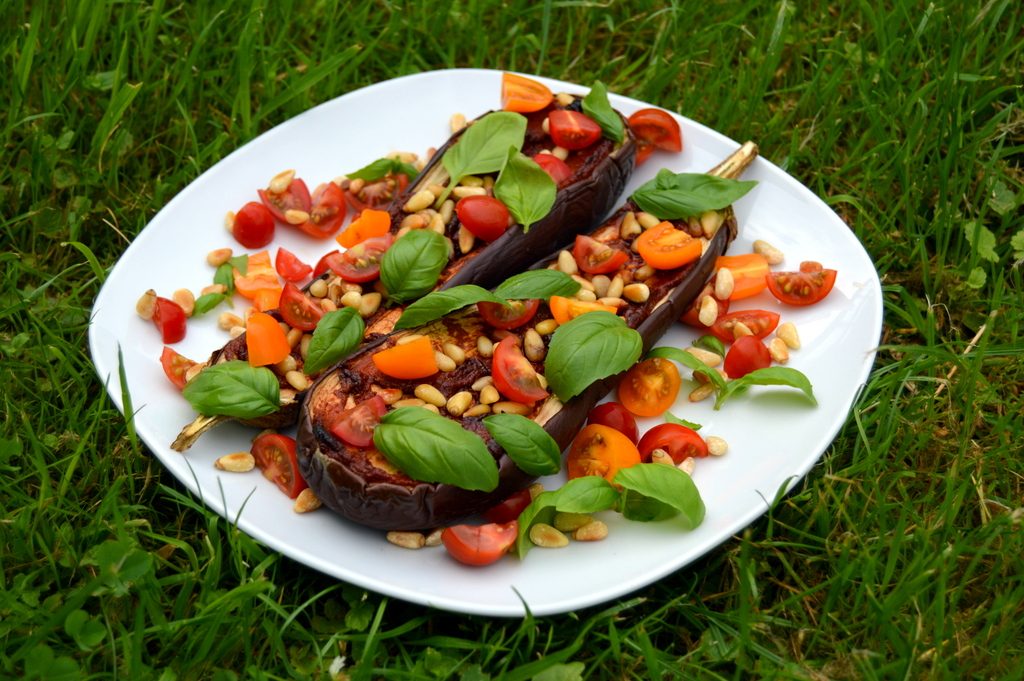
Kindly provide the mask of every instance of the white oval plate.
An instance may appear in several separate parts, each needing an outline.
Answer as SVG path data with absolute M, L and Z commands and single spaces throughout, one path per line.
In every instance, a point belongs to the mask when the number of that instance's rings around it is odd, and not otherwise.
M 118 376 L 118 349 L 122 353 L 138 434 L 176 478 L 211 508 L 263 543 L 317 570 L 375 591 L 428 606 L 474 614 L 522 616 L 526 605 L 536 615 L 566 612 L 612 599 L 649 584 L 700 557 L 763 514 L 781 489 L 789 489 L 814 465 L 838 432 L 870 371 L 881 329 L 882 303 L 879 278 L 866 252 L 845 224 L 816 195 L 770 162 L 759 158 L 743 176 L 760 184 L 735 206 L 741 233 L 730 252 L 748 252 L 754 239 L 767 239 L 786 253 L 785 269 L 796 269 L 803 259 L 815 259 L 840 272 L 828 299 L 807 309 L 783 307 L 765 294 L 734 307 L 775 309 L 798 327 L 804 345 L 789 361 L 811 379 L 819 404 L 815 408 L 790 389 L 756 389 L 714 411 L 710 400 L 690 405 L 683 391 L 673 413 L 703 425 L 702 435 L 719 435 L 730 443 L 726 456 L 699 460 L 694 478 L 707 506 L 706 520 L 694 531 L 684 532 L 671 522 L 633 524 L 607 512 L 610 536 L 599 543 L 574 543 L 562 550 L 532 550 L 523 562 L 511 557 L 484 569 L 457 564 L 441 549 L 411 551 L 388 544 L 381 533 L 358 527 L 325 510 L 299 516 L 290 501 L 258 473 L 220 473 L 212 464 L 220 454 L 249 449 L 252 430 L 229 424 L 207 434 L 184 456 L 168 446 L 195 414 L 165 378 L 158 361 L 163 346 L 154 327 L 134 314 L 135 300 L 149 287 L 166 296 L 182 286 L 196 291 L 213 280 L 204 255 L 215 247 L 238 246 L 224 231 L 223 215 L 250 200 L 279 171 L 291 167 L 312 186 L 358 168 L 392 150 L 423 151 L 446 140 L 450 116 L 458 111 L 470 118 L 500 106 L 500 71 L 450 69 L 399 78 L 346 94 L 281 124 L 229 155 L 194 181 L 161 210 L 115 264 L 95 303 L 89 341 L 96 369 L 118 407 L 124 410 Z M 660 167 L 689 172 L 706 171 L 733 152 L 738 143 L 693 121 L 678 116 L 686 146 L 681 154 L 655 153 L 635 175 L 626 192 L 651 178 Z M 193 359 L 204 359 L 227 340 L 213 314 L 189 322 L 188 336 L 174 348 Z M 284 246 L 310 263 L 335 246 L 333 241 L 315 242 L 280 226 L 273 247 Z M 686 348 L 694 338 L 694 332 L 679 325 L 660 342 Z M 611 103 L 626 115 L 649 105 L 612 94 Z M 588 88 L 538 77 L 554 90 L 585 93 Z M 648 418 L 642 430 L 659 423 Z

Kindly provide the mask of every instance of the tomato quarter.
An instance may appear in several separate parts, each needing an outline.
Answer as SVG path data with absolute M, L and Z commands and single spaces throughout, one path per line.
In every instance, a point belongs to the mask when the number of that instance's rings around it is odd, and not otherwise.
M 786 304 L 800 306 L 810 305 L 816 303 L 825 298 L 833 288 L 837 274 L 837 270 L 823 269 L 819 263 L 806 262 L 801 264 L 800 272 L 774 272 L 769 274 L 766 280 L 769 291 L 780 301 Z
M 644 360 L 632 367 L 621 379 L 618 388 L 619 402 L 633 414 L 643 417 L 657 416 L 668 410 L 675 401 L 681 385 L 681 378 L 677 368 L 670 360 L 656 357 Z
M 484 525 L 457 525 L 445 528 L 441 535 L 442 542 L 449 554 L 458 561 L 467 565 L 480 566 L 492 564 L 505 555 L 518 536 L 518 522 L 513 520 L 503 524 L 492 523 Z
M 325 257 L 325 261 L 329 269 L 347 281 L 354 283 L 363 283 L 374 280 L 379 277 L 381 259 L 385 251 L 391 246 L 392 238 L 390 234 L 384 236 L 367 239 L 342 253 L 334 253 Z
M 588 274 L 605 274 L 616 272 L 629 258 L 628 254 L 623 250 L 609 246 L 591 237 L 584 235 L 577 235 L 572 253 L 579 268 Z
M 550 134 L 553 140 L 558 146 L 568 150 L 579 150 L 587 148 L 597 142 L 601 137 L 602 131 L 599 125 L 585 114 L 575 111 L 558 109 L 551 112 L 548 117 Z
M 541 385 L 533 366 L 523 354 L 518 344 L 518 338 L 510 335 L 495 346 L 492 359 L 492 371 L 495 387 L 501 395 L 511 400 L 532 406 L 537 401 L 548 397 L 548 393 Z
M 638 252 L 647 264 L 656 269 L 675 269 L 699 259 L 702 251 L 701 241 L 690 236 L 687 232 L 675 228 L 672 223 L 665 221 L 641 233 L 636 240 Z
M 247 202 L 236 214 L 232 226 L 232 233 L 235 238 L 242 246 L 253 249 L 265 246 L 273 240 L 275 229 L 275 222 L 272 214 L 263 204 L 256 202 Z
M 723 368 L 730 379 L 739 378 L 755 370 L 771 366 L 771 356 L 764 344 L 755 336 L 743 336 L 735 340 L 726 355 Z
M 494 197 L 483 195 L 476 195 L 460 199 L 455 208 L 459 221 L 464 226 L 477 237 L 486 241 L 493 241 L 502 235 L 509 227 L 510 215 L 504 203 Z
M 673 152 L 681 152 L 683 147 L 680 125 L 672 115 L 662 110 L 651 108 L 646 108 L 637 111 L 628 118 L 628 123 L 636 138 L 638 146 L 637 163 L 643 163 L 654 149 L 659 149 Z
M 297 283 L 308 277 L 312 272 L 312 267 L 302 261 L 293 253 L 281 247 L 278 250 L 275 260 L 275 268 L 279 275 L 287 281 Z
M 532 79 L 508 72 L 502 74 L 501 98 L 503 110 L 521 113 L 529 113 L 539 111 L 549 105 L 553 97 L 551 90 L 544 84 Z
M 279 303 L 279 311 L 284 321 L 292 327 L 305 331 L 313 331 L 324 313 L 323 308 L 289 281 L 284 287 Z
M 611 482 L 618 470 L 640 463 L 641 458 L 636 446 L 627 436 L 612 428 L 598 424 L 591 424 L 586 426 L 572 442 L 567 459 L 567 474 L 570 479 L 591 475 L 603 477 Z
M 309 212 L 309 219 L 305 222 L 298 225 L 298 229 L 309 236 L 319 239 L 325 239 L 333 235 L 337 232 L 345 218 L 347 209 L 343 192 L 338 185 L 332 181 L 324 184 L 317 188 L 313 195 Z
M 547 172 L 558 186 L 572 177 L 573 173 L 572 169 L 562 160 L 550 153 L 540 153 L 533 156 L 532 158 L 541 168 Z
M 632 414 L 621 404 L 617 402 L 607 402 L 597 406 L 590 411 L 587 422 L 608 426 L 622 433 L 635 444 L 639 437 L 638 427 Z
M 510 301 L 507 307 L 498 303 L 484 301 L 477 304 L 479 314 L 487 324 L 498 329 L 512 329 L 520 327 L 530 321 L 535 315 L 539 308 L 540 303 L 538 299 L 521 300 Z
M 183 309 L 175 302 L 165 298 L 157 297 L 153 315 L 152 321 L 160 333 L 164 343 L 175 343 L 183 339 L 186 333 L 186 316 Z
M 197 365 L 197 363 L 168 347 L 164 347 L 160 359 L 164 372 L 167 377 L 177 388 L 182 389 L 186 383 L 186 375 L 191 368 Z
M 529 488 L 525 488 L 510 495 L 504 500 L 489 509 L 482 514 L 485 519 L 492 523 L 506 523 L 517 519 L 521 513 L 532 501 L 532 497 Z
M 651 454 L 656 449 L 660 449 L 669 454 L 675 464 L 681 463 L 689 457 L 700 458 L 708 456 L 708 448 L 702 437 L 693 430 L 680 424 L 661 424 L 649 430 L 641 439 L 638 447 L 643 461 L 647 462 L 651 461 Z
M 363 401 L 348 409 L 342 411 L 328 427 L 329 431 L 338 438 L 350 446 L 360 448 L 370 447 L 373 443 L 373 433 L 376 426 L 387 410 L 387 405 L 380 396 L 374 396 Z
M 736 339 L 735 328 L 737 323 L 742 323 L 759 339 L 763 339 L 777 327 L 780 317 L 777 313 L 764 310 L 741 310 L 724 315 L 720 315 L 716 321 L 710 328 L 711 333 L 724 342 L 731 343 Z
M 400 173 L 396 174 L 388 173 L 385 177 L 374 181 L 354 180 L 345 180 L 342 185 L 345 200 L 353 210 L 357 214 L 368 208 L 375 209 L 385 207 L 406 188 L 410 179 L 404 174 Z
M 290 437 L 275 433 L 264 433 L 254 440 L 251 451 L 264 477 L 272 481 L 290 498 L 294 499 L 307 485 L 299 471 L 296 455 L 296 441 Z
M 274 192 L 269 189 L 259 189 L 258 193 L 263 204 L 272 214 L 274 218 L 283 223 L 287 222 L 285 215 L 288 210 L 297 210 L 309 212 L 311 205 L 311 198 L 307 187 L 303 180 L 297 178 L 292 180 L 288 188 L 282 192 Z

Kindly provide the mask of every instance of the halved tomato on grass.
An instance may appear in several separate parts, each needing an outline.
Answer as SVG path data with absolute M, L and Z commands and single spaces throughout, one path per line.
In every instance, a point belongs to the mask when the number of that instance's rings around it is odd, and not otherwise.
M 780 317 L 777 313 L 765 310 L 742 310 L 720 316 L 710 328 L 710 332 L 725 343 L 731 343 L 736 339 L 735 328 L 738 323 L 742 323 L 759 339 L 763 339 L 777 327 Z
M 279 311 L 284 321 L 292 327 L 305 331 L 313 331 L 324 313 L 323 308 L 293 284 L 289 282 L 284 287 L 279 303 Z
M 588 274 L 605 274 L 617 271 L 622 265 L 626 263 L 629 257 L 625 251 L 612 247 L 586 235 L 577 235 L 572 253 L 579 268 Z
M 492 371 L 495 387 L 501 395 L 511 400 L 532 406 L 535 402 L 547 398 L 549 393 L 541 385 L 536 372 L 529 360 L 524 356 L 519 346 L 517 337 L 510 335 L 503 339 L 494 349 L 492 361 Z
M 360 402 L 351 408 L 342 411 L 328 427 L 331 433 L 352 447 L 365 448 L 371 446 L 373 442 L 373 431 L 387 410 L 387 405 L 380 396 L 375 396 Z
M 644 261 L 653 268 L 665 270 L 678 268 L 700 258 L 702 249 L 701 241 L 693 237 L 683 230 L 676 229 L 672 223 L 665 221 L 641 233 L 637 238 L 637 249 Z
M 567 150 L 579 150 L 584 149 L 594 144 L 601 138 L 602 132 L 600 127 L 595 121 L 584 114 L 576 111 L 559 109 L 551 112 L 548 117 L 550 135 L 555 144 Z
M 347 281 L 354 283 L 363 283 L 377 279 L 380 271 L 380 262 L 384 252 L 392 245 L 392 236 L 388 235 L 368 239 L 341 253 L 336 252 L 325 257 L 325 261 L 329 269 Z
M 638 142 L 637 164 L 642 163 L 655 149 L 659 149 L 675 152 L 681 152 L 683 147 L 680 126 L 672 115 L 662 110 L 651 108 L 646 108 L 637 111 L 628 118 L 628 123 Z
M 487 324 L 498 329 L 512 329 L 520 327 L 530 321 L 535 315 L 539 308 L 540 301 L 535 299 L 509 301 L 508 306 L 497 303 L 483 301 L 477 304 L 479 314 Z
M 159 332 L 164 343 L 175 343 L 183 339 L 186 333 L 186 324 L 187 318 L 183 309 L 176 302 L 162 297 L 157 297 L 152 320 Z
M 274 218 L 281 222 L 286 223 L 285 213 L 289 210 L 300 210 L 308 213 L 312 204 L 311 198 L 307 187 L 303 180 L 295 178 L 284 192 L 274 192 L 269 189 L 259 189 L 258 194 L 263 204 L 272 213 Z
M 317 188 L 312 197 L 308 220 L 297 226 L 300 231 L 314 238 L 323 239 L 330 237 L 336 233 L 344 220 L 347 210 L 343 191 L 332 181 L 321 185 Z
M 279 247 L 275 260 L 275 269 L 282 278 L 290 282 L 299 282 L 303 280 L 312 273 L 312 267 L 302 261 L 293 253 L 282 247 Z
M 179 389 L 183 389 L 186 383 L 186 375 L 191 368 L 197 365 L 197 362 L 190 359 L 168 347 L 164 347 L 160 359 L 163 370 L 168 379 Z
M 617 395 L 620 403 L 633 414 L 643 417 L 657 416 L 668 410 L 674 403 L 681 385 L 681 378 L 675 365 L 668 359 L 656 357 L 644 360 L 633 366 L 620 380 Z
M 551 176 L 556 185 L 560 185 L 564 182 L 572 177 L 573 171 L 564 161 L 550 153 L 538 153 L 531 158 L 544 170 Z
M 492 564 L 505 555 L 518 536 L 518 522 L 514 520 L 503 524 L 492 523 L 478 526 L 465 524 L 448 527 L 443 530 L 441 536 L 442 543 L 453 558 L 462 563 L 474 566 L 482 566 Z
M 611 481 L 619 470 L 640 463 L 641 459 L 638 449 L 628 437 L 613 428 L 598 424 L 590 424 L 585 427 L 572 442 L 567 459 L 567 474 L 569 479 L 587 476 L 600 476 Z
M 264 477 L 275 483 L 289 498 L 294 499 L 308 486 L 300 473 L 297 461 L 295 440 L 290 437 L 276 433 L 264 433 L 254 440 L 251 451 Z
M 502 108 L 506 111 L 522 113 L 531 113 L 545 108 L 551 101 L 553 97 L 551 90 L 544 84 L 532 79 L 508 72 L 502 74 L 501 96 Z
M 702 437 L 693 430 L 680 424 L 660 424 L 645 433 L 638 446 L 643 461 L 650 462 L 652 452 L 656 449 L 660 449 L 669 454 L 675 464 L 681 463 L 688 457 L 701 458 L 708 456 L 708 448 Z
M 837 270 L 823 269 L 819 262 L 803 262 L 799 272 L 774 272 L 769 274 L 766 280 L 769 291 L 780 301 L 786 304 L 800 306 L 810 305 L 818 302 L 827 296 L 833 288 L 837 274 Z

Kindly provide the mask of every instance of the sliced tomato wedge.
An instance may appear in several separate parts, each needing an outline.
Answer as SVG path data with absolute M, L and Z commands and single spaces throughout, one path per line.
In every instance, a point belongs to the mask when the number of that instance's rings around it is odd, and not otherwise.
M 641 462 L 640 454 L 635 444 L 626 436 L 613 428 L 598 424 L 590 424 L 585 427 L 572 442 L 566 461 L 567 475 L 571 479 L 590 475 L 603 477 L 609 481 L 613 480 L 618 471 Z
M 360 181 L 355 185 L 359 189 L 353 190 L 353 181 L 347 180 L 342 183 L 346 201 L 357 215 L 367 208 L 374 209 L 388 206 L 393 199 L 404 191 L 409 182 L 409 178 L 403 173 L 394 174 L 389 172 L 384 178 L 368 182 Z
M 492 361 L 492 371 L 495 387 L 501 395 L 511 400 L 531 406 L 537 401 L 548 397 L 548 392 L 541 385 L 536 372 L 530 362 L 523 354 L 519 346 L 517 337 L 510 335 L 503 339 L 494 349 Z
M 501 96 L 502 102 L 502 108 L 506 111 L 525 113 L 539 111 L 549 105 L 553 98 L 551 90 L 544 84 L 532 79 L 508 72 L 502 74 Z
M 721 315 L 710 328 L 711 333 L 724 342 L 731 343 L 736 339 L 735 328 L 737 323 L 741 322 L 759 339 L 763 339 L 778 326 L 780 315 L 774 312 L 763 310 L 743 310 Z
M 373 442 L 373 431 L 387 410 L 387 405 L 380 396 L 375 396 L 360 402 L 351 408 L 342 411 L 328 427 L 331 433 L 350 446 L 360 448 L 366 448 L 371 446 Z
M 322 256 L 313 268 L 313 277 L 318 278 L 325 273 L 330 270 L 329 262 L 335 259 L 341 255 L 340 250 L 334 250 Z
M 313 238 L 324 239 L 331 237 L 337 232 L 345 218 L 347 209 L 344 197 L 344 193 L 338 185 L 332 181 L 320 185 L 313 194 L 309 214 L 309 219 L 305 222 L 298 225 L 298 229 Z
M 587 148 L 597 142 L 601 137 L 602 131 L 599 125 L 592 119 L 580 112 L 570 110 L 558 109 L 551 112 L 548 117 L 550 134 L 556 145 L 568 150 L 579 150 Z
M 302 281 L 312 273 L 312 267 L 302 261 L 293 253 L 280 246 L 275 258 L 275 268 L 279 275 L 287 281 L 296 283 Z
M 531 158 L 544 170 L 549 174 L 556 184 L 560 186 L 572 177 L 573 172 L 569 165 L 554 155 L 549 153 L 538 153 Z
M 160 333 L 163 343 L 175 343 L 183 339 L 186 334 L 186 324 L 187 318 L 183 309 L 174 301 L 161 297 L 157 297 L 152 321 Z
M 392 238 L 389 234 L 384 236 L 370 238 L 341 253 L 330 254 L 324 258 L 328 268 L 345 280 L 354 283 L 363 283 L 377 279 L 380 271 L 380 263 L 383 253 L 392 245 Z
M 700 240 L 693 237 L 683 230 L 676 229 L 672 223 L 665 221 L 642 233 L 636 238 L 638 251 L 646 263 L 656 269 L 675 269 L 694 261 L 700 258 L 702 248 Z
M 680 126 L 673 116 L 662 110 L 651 108 L 646 108 L 637 111 L 628 118 L 628 122 L 637 140 L 638 147 L 637 164 L 641 163 L 656 149 L 681 153 L 683 146 Z
M 284 192 L 274 192 L 269 189 L 261 189 L 257 191 L 262 202 L 279 222 L 287 223 L 285 213 L 289 210 L 300 210 L 308 213 L 312 205 L 308 189 L 303 180 L 295 178 Z
M 338 243 L 345 248 L 350 248 L 361 242 L 370 238 L 383 236 L 389 232 L 391 225 L 390 214 L 386 211 L 371 209 L 365 209 L 349 225 L 346 230 L 337 236 Z
M 272 481 L 290 498 L 295 499 L 307 485 L 300 473 L 297 461 L 295 440 L 290 437 L 276 433 L 265 433 L 260 435 L 254 440 L 251 451 L 264 477 Z
M 536 298 L 522 301 L 511 301 L 508 307 L 497 303 L 483 301 L 477 304 L 479 314 L 487 324 L 498 329 L 512 329 L 520 327 L 530 321 L 535 315 L 539 308 L 540 301 Z
M 771 365 L 771 355 L 761 340 L 754 336 L 742 336 L 733 342 L 726 355 L 723 367 L 727 375 L 732 379 L 740 378 L 751 372 Z
M 492 523 L 507 523 L 517 519 L 522 512 L 532 502 L 532 496 L 528 487 L 512 494 L 502 501 L 489 509 L 482 514 L 485 519 Z
M 617 307 L 594 302 L 581 301 L 560 296 L 552 296 L 549 300 L 549 306 L 552 315 L 559 324 L 563 324 L 576 317 L 587 312 L 598 311 L 605 311 L 613 314 L 617 314 Z
M 629 256 L 625 251 L 612 247 L 586 235 L 577 235 L 572 253 L 580 270 L 590 274 L 606 274 L 615 272 L 628 261 Z
M 789 305 L 802 306 L 814 304 L 825 298 L 833 288 L 837 274 L 836 270 L 822 268 L 819 262 L 806 262 L 801 264 L 801 270 L 797 272 L 773 272 L 768 275 L 766 280 L 768 289 L 779 301 Z
M 160 357 L 161 364 L 167 379 L 178 388 L 183 389 L 186 383 L 186 376 L 189 370 L 199 364 L 170 348 L 165 346 Z
M 323 308 L 291 282 L 287 282 L 284 287 L 279 303 L 279 312 L 284 321 L 292 327 L 305 331 L 313 331 L 324 313 Z
M 514 520 L 503 524 L 492 523 L 478 526 L 465 524 L 448 527 L 443 530 L 441 536 L 442 543 L 453 558 L 462 563 L 473 566 L 482 566 L 492 564 L 505 555 L 518 536 L 518 522 Z
M 700 458 L 708 456 L 708 448 L 705 442 L 697 432 L 680 424 L 661 424 L 648 431 L 641 439 L 638 446 L 643 462 L 650 462 L 652 452 L 656 449 L 660 449 L 668 453 L 676 465 L 691 457 Z

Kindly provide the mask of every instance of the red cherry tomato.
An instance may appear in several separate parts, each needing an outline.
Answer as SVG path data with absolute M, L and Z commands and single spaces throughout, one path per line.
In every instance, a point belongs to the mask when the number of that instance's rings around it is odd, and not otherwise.
M 494 349 L 492 361 L 492 371 L 495 387 L 501 395 L 511 400 L 532 406 L 538 400 L 548 397 L 548 392 L 543 388 L 532 365 L 523 354 L 518 344 L 518 339 L 514 336 L 507 336 Z
M 275 219 L 286 224 L 285 213 L 289 210 L 297 210 L 308 212 L 311 206 L 311 201 L 309 191 L 303 180 L 295 178 L 284 192 L 273 192 L 269 189 L 259 189 L 258 193 L 264 206 L 269 209 Z
M 275 268 L 279 275 L 287 281 L 298 283 L 310 275 L 313 271 L 311 266 L 303 262 L 293 253 L 281 247 L 279 248 L 275 258 Z
M 780 318 L 778 313 L 764 310 L 742 310 L 723 315 L 719 315 L 718 319 L 710 328 L 711 333 L 724 342 L 731 343 L 736 339 L 734 328 L 738 322 L 742 322 L 759 339 L 763 339 L 777 327 Z
M 481 302 L 477 304 L 479 314 L 487 324 L 498 329 L 511 329 L 520 327 L 530 321 L 535 315 L 539 307 L 540 302 L 537 298 L 519 301 L 511 301 L 508 307 L 498 303 L 488 302 Z
M 410 179 L 403 173 L 393 174 L 389 173 L 384 178 L 370 182 L 359 181 L 357 185 L 358 190 L 352 191 L 353 181 L 347 180 L 343 182 L 342 187 L 345 193 L 345 200 L 352 208 L 355 214 L 359 214 L 366 208 L 377 209 L 387 206 L 398 195 L 405 189 Z
M 609 402 L 598 405 L 589 412 L 587 423 L 594 423 L 610 427 L 622 433 L 635 444 L 638 442 L 639 434 L 638 427 L 632 414 L 621 404 L 617 402 Z
M 699 329 L 706 329 L 709 327 L 700 322 L 699 315 L 701 304 L 704 298 L 708 296 L 714 297 L 714 284 L 709 282 L 704 288 L 690 307 L 682 316 L 680 320 L 684 323 Z M 725 315 L 728 311 L 730 302 L 729 299 L 722 300 L 715 298 L 717 304 L 719 316 Z
M 232 233 L 236 240 L 244 247 L 254 249 L 264 247 L 272 241 L 275 231 L 275 223 L 272 214 L 263 204 L 256 202 L 248 202 L 236 213 L 232 227 Z
M 701 458 L 708 456 L 708 448 L 703 438 L 693 430 L 679 424 L 666 423 L 656 426 L 647 432 L 640 441 L 638 447 L 643 461 L 647 462 L 651 461 L 651 453 L 656 449 L 661 449 L 670 455 L 674 463 L 678 464 L 690 457 Z
M 628 254 L 624 251 L 607 245 L 586 235 L 577 235 L 573 249 L 573 255 L 579 268 L 588 274 L 605 274 L 617 271 L 629 258 Z
M 317 188 L 312 197 L 309 220 L 297 226 L 302 232 L 314 238 L 323 239 L 330 237 L 337 232 L 345 218 L 347 210 L 343 192 L 338 185 L 332 181 L 324 184 Z
M 528 487 L 512 494 L 503 501 L 487 510 L 482 514 L 485 519 L 492 523 L 506 523 L 517 519 L 520 514 L 533 501 Z
M 363 283 L 377 279 L 379 275 L 381 258 L 392 242 L 391 234 L 385 236 L 368 239 L 347 250 L 343 253 L 336 253 L 325 256 L 327 267 L 345 280 L 354 283 Z
M 733 379 L 739 378 L 757 369 L 765 368 L 771 365 L 771 355 L 761 340 L 754 336 L 744 336 L 735 340 L 725 356 L 724 369 L 727 375 Z
M 786 304 L 801 306 L 814 304 L 825 298 L 833 288 L 837 274 L 837 270 L 823 269 L 819 262 L 803 262 L 799 272 L 772 272 L 767 277 L 767 285 L 769 290 L 777 299 Z
M 265 477 L 273 482 L 290 498 L 294 499 L 307 485 L 299 471 L 296 455 L 296 441 L 290 437 L 276 433 L 264 433 L 254 440 L 251 451 L 259 468 Z
M 370 447 L 373 442 L 373 433 L 382 416 L 386 413 L 387 406 L 381 396 L 374 396 L 363 401 L 348 409 L 342 411 L 328 427 L 331 433 L 347 444 L 353 447 L 363 448 Z
M 543 170 L 549 174 L 556 184 L 560 186 L 564 182 L 573 176 L 573 172 L 569 166 L 562 160 L 550 153 L 535 154 L 532 158 Z
M 457 203 L 455 208 L 459 221 L 464 226 L 477 237 L 487 241 L 493 241 L 502 235 L 509 226 L 510 215 L 506 205 L 496 198 L 484 195 L 464 197 Z
M 441 540 L 448 552 L 459 562 L 474 566 L 482 566 L 494 563 L 504 555 L 516 540 L 518 533 L 518 522 L 514 520 L 504 524 L 492 523 L 478 526 L 462 524 L 445 528 L 442 533 Z
M 596 122 L 584 114 L 576 111 L 559 109 L 551 112 L 548 117 L 550 134 L 556 145 L 568 150 L 579 150 L 589 147 L 598 141 L 602 134 L 602 130 Z
M 284 321 L 292 327 L 305 331 L 313 331 L 324 313 L 323 308 L 289 281 L 284 287 L 279 302 L 279 312 Z
M 186 333 L 186 316 L 183 309 L 174 301 L 161 297 L 157 297 L 152 321 L 160 333 L 164 343 L 175 343 L 183 339 Z
M 618 388 L 618 399 L 631 413 L 643 417 L 657 416 L 668 410 L 674 403 L 681 385 L 681 378 L 677 368 L 670 360 L 655 357 L 647 359 L 633 366 L 621 379 Z
M 666 112 L 658 109 L 646 108 L 637 111 L 628 118 L 628 122 L 637 140 L 638 145 L 637 164 L 641 163 L 656 149 L 677 152 L 682 152 L 682 140 L 680 126 L 673 116 Z
M 174 385 L 180 389 L 184 388 L 186 381 L 186 375 L 191 368 L 197 365 L 196 362 L 180 354 L 168 347 L 164 347 L 160 359 L 164 372 L 167 377 Z
M 627 436 L 612 428 L 598 424 L 590 424 L 585 427 L 572 442 L 566 461 L 567 474 L 570 479 L 591 475 L 601 476 L 612 482 L 618 470 L 640 463 L 641 458 L 636 446 Z
M 332 268 L 329 265 L 330 260 L 334 259 L 340 255 L 340 251 L 336 249 L 322 256 L 313 268 L 313 277 L 318 278 Z

